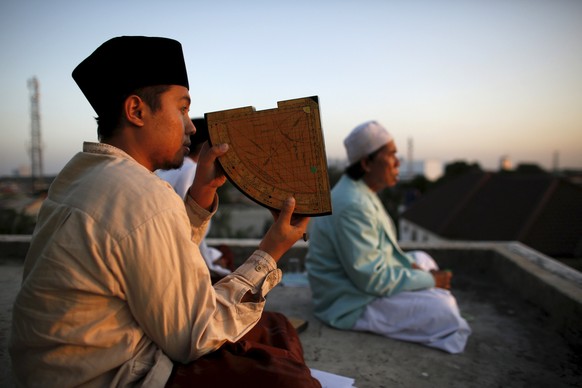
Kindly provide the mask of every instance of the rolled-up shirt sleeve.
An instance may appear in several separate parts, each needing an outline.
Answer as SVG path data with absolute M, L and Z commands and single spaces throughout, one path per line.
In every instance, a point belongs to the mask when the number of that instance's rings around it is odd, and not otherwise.
M 198 245 L 201 243 L 205 235 L 211 218 L 216 212 L 218 208 L 219 200 L 216 194 L 211 210 L 209 211 L 199 206 L 191 196 L 188 193 L 185 197 L 184 201 L 188 218 L 190 223 L 190 229 L 192 236 L 192 241 Z

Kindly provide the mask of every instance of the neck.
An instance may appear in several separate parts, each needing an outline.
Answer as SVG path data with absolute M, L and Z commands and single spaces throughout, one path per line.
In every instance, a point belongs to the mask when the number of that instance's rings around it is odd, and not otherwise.
M 365 184 L 374 192 L 377 193 L 384 189 L 384 185 L 381 184 L 373 180 L 369 175 L 365 175 L 362 179 Z
M 131 131 L 118 131 L 122 134 L 111 137 L 107 139 L 102 139 L 101 142 L 102 143 L 111 145 L 124 151 L 139 163 L 151 171 L 153 171 L 156 169 L 145 155 L 145 154 L 138 144 L 141 144 L 128 133 Z

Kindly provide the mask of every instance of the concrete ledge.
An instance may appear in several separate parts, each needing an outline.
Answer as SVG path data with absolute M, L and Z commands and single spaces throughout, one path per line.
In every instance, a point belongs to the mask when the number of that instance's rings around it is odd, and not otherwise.
M 430 253 L 443 268 L 452 268 L 474 278 L 482 278 L 493 285 L 497 284 L 542 309 L 547 315 L 546 323 L 550 329 L 555 330 L 574 346 L 582 348 L 582 273 L 564 265 L 518 242 L 495 242 L 489 243 L 455 242 L 451 243 L 402 245 L 405 250 L 421 249 Z
M 460 241 L 431 243 L 405 242 L 401 245 L 404 250 L 425 250 L 433 256 L 442 268 L 448 268 L 468 274 L 472 276 L 503 285 L 526 300 L 540 307 L 548 316 L 548 322 L 551 328 L 556 330 L 572 343 L 582 348 L 582 286 L 582 273 L 560 263 L 518 242 L 467 242 Z M 24 260 L 32 236 L 12 235 L 0 235 L 0 260 Z M 232 248 L 238 266 L 258 247 L 260 239 L 216 239 L 208 238 L 207 243 L 212 246 L 224 244 Z M 298 258 L 303 262 L 309 242 L 299 241 L 283 256 L 279 263 L 280 267 L 285 271 L 289 258 Z
M 557 322 L 577 318 L 576 322 L 581 322 L 582 290 L 582 273 L 558 262 L 518 242 L 460 242 L 419 243 L 405 242 L 400 245 L 406 250 L 420 249 L 429 252 L 439 263 L 442 268 L 450 268 L 486 277 L 492 281 L 499 281 L 513 289 L 526 299 L 545 309 Z M 31 235 L 0 235 L 0 260 L 23 260 L 30 244 Z M 212 246 L 224 244 L 232 248 L 238 266 L 259 246 L 260 239 L 224 239 L 208 238 L 207 243 Z M 309 242 L 298 241 L 283 257 L 278 264 L 285 271 L 289 258 L 299 258 L 303 263 Z
M 560 263 L 518 242 L 460 242 L 419 243 L 415 242 L 407 242 L 400 244 L 405 251 L 416 250 L 423 250 L 432 255 L 443 269 L 448 268 L 465 274 L 473 278 L 482 279 L 493 284 L 498 284 L 539 307 L 547 314 L 549 327 L 560 333 L 571 343 L 582 348 L 582 284 L 582 273 Z M 231 247 L 240 264 L 258 245 L 261 240 L 207 239 L 209 245 L 225 244 Z M 308 243 L 300 241 L 280 260 L 280 267 L 285 271 L 288 259 L 294 256 L 304 261 Z

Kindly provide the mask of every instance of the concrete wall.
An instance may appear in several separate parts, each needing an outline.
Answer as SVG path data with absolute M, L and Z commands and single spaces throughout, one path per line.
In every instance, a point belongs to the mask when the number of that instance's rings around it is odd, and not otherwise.
M 23 261 L 29 248 L 31 237 L 30 235 L 0 235 L 0 262 L 10 260 L 19 261 Z
M 414 223 L 407 220 L 408 219 L 401 218 L 399 222 L 399 237 L 401 241 L 406 242 L 443 242 L 447 240 L 430 231 L 419 226 Z
M 540 307 L 547 315 L 549 325 L 560 333 L 572 344 L 582 347 L 582 273 L 564 265 L 518 242 L 503 243 L 489 242 L 402 242 L 401 247 L 406 250 L 422 249 L 426 251 L 436 259 L 442 269 L 450 269 L 454 272 L 461 273 L 474 282 L 494 282 Z M 23 261 L 30 242 L 30 236 L 0 236 L 0 262 L 11 260 Z M 231 247 L 235 256 L 236 264 L 240 264 L 258 247 L 260 240 L 252 239 L 207 239 L 207 243 L 212 246 L 223 244 Z M 298 258 L 304 263 L 308 243 L 301 241 L 293 246 L 278 263 L 281 269 L 285 271 L 289 258 Z

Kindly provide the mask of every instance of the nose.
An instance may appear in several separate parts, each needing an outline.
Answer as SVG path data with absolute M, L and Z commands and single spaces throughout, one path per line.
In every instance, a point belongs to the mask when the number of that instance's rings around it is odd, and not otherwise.
M 186 125 L 186 134 L 188 135 L 192 135 L 196 133 L 196 128 L 192 120 L 191 119 L 187 119 L 188 123 Z

